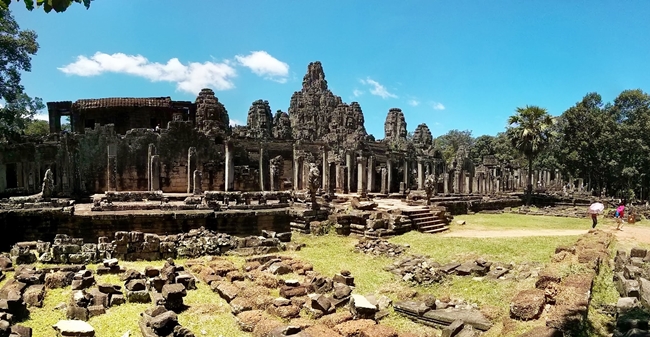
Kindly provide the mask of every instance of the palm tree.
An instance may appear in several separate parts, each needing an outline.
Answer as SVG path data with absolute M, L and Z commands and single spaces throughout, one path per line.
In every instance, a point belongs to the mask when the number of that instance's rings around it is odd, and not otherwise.
M 508 118 L 507 134 L 514 148 L 526 157 L 528 161 L 528 175 L 527 198 L 527 204 L 530 204 L 532 192 L 532 169 L 533 161 L 538 153 L 544 149 L 547 145 L 551 136 L 551 127 L 555 121 L 548 113 L 546 109 L 535 106 L 527 106 L 524 108 L 518 107 L 515 114 Z

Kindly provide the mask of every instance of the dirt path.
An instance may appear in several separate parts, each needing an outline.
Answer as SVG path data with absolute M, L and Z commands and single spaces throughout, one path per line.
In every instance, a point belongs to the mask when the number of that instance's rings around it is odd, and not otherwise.
M 487 238 L 510 237 L 550 236 L 575 236 L 587 233 L 589 229 L 581 230 L 563 230 L 561 229 L 551 230 L 538 229 L 532 230 L 473 230 L 460 230 L 442 234 L 445 237 L 466 237 L 470 238 L 483 237 Z M 650 244 L 650 227 L 643 227 L 632 225 L 628 225 L 624 226 L 622 231 L 616 230 L 614 225 L 605 225 L 596 227 L 602 230 L 615 234 L 618 240 L 622 242 L 633 243 L 641 243 Z

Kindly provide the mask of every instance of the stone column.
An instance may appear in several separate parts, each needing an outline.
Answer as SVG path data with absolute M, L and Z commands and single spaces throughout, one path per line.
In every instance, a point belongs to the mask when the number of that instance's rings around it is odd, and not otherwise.
M 115 144 L 110 144 L 107 151 L 108 153 L 107 177 L 107 191 L 117 191 L 117 161 L 116 157 L 117 153 L 116 152 L 117 148 Z
M 367 192 L 373 192 L 375 189 L 375 173 L 376 173 L 375 169 L 374 156 L 370 156 L 368 159 L 367 170 Z
M 388 170 L 384 167 L 382 167 L 381 170 L 381 194 L 386 194 L 388 193 L 387 189 L 388 177 Z
M 391 193 L 392 183 L 392 163 L 390 159 L 388 159 L 387 162 L 387 179 L 386 194 L 390 194 Z
M 188 150 L 187 169 L 187 193 L 192 193 L 193 185 L 193 173 L 197 168 L 197 157 L 196 148 L 191 146 Z
M 357 193 L 362 197 L 367 197 L 367 174 L 366 170 L 367 160 L 365 157 L 357 157 L 357 163 L 358 171 L 357 173 L 358 177 L 357 184 Z
M 150 144 L 148 145 L 147 164 L 147 175 L 148 181 L 147 188 L 150 192 L 152 189 L 152 174 L 150 165 L 151 161 L 151 157 L 156 154 L 156 149 L 154 144 Z
M 409 168 L 408 161 L 405 157 L 403 171 L 403 175 L 404 189 L 406 190 L 410 188 L 411 187 L 409 183 L 409 171 L 408 173 Z
M 337 163 L 336 166 L 336 193 L 345 193 L 346 191 L 346 178 L 345 173 L 346 167 L 341 163 Z
M 160 190 L 160 160 L 159 155 L 152 155 L 151 158 L 149 167 L 149 171 L 151 174 L 151 190 L 154 191 Z
M 224 187 L 225 191 L 234 191 L 234 169 L 233 152 L 232 144 L 226 142 L 225 149 L 225 172 Z
M 321 188 L 324 193 L 330 193 L 330 186 L 329 173 L 328 153 L 326 149 L 325 148 L 321 148 L 322 156 L 322 183 Z
M 424 190 L 424 175 L 423 162 L 420 160 L 418 160 L 417 163 L 418 184 L 418 190 Z
M 449 194 L 449 181 L 450 173 L 444 172 L 446 173 L 442 173 L 443 177 L 443 191 L 445 194 Z
M 201 171 L 197 170 L 193 170 L 193 193 L 194 195 L 198 195 L 202 194 L 202 175 Z
M 346 188 L 349 194 L 353 189 L 352 182 L 353 164 L 352 159 L 353 161 L 352 154 L 350 153 L 346 153 L 346 161 L 347 171 Z
M 550 186 L 551 182 L 550 175 L 551 177 L 550 171 L 544 171 L 545 173 L 545 186 L 548 188 Z
M 264 148 L 260 146 L 259 159 L 259 175 L 260 191 L 265 191 L 265 180 L 264 159 Z

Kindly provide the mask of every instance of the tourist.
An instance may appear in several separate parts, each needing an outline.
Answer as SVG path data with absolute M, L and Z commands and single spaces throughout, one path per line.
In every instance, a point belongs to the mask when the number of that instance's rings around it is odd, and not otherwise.
M 622 230 L 623 225 L 623 221 L 625 208 L 625 205 L 622 201 L 616 210 L 615 216 L 617 224 L 617 230 Z
M 601 202 L 596 202 L 589 206 L 588 212 L 591 216 L 593 224 L 592 223 L 592 228 L 595 228 L 597 224 L 597 216 L 604 210 L 604 206 Z

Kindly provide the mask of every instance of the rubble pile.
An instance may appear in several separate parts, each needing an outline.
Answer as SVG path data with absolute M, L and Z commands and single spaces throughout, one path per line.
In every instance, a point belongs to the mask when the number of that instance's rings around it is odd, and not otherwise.
M 6 281 L 0 290 L 0 334 L 4 333 L 5 336 L 32 337 L 32 332 L 30 328 L 14 324 L 23 320 L 29 316 L 29 312 L 28 307 L 42 307 L 45 296 L 45 272 L 32 266 L 20 266 L 16 270 L 13 278 Z
M 395 312 L 405 316 L 413 321 L 438 328 L 443 329 L 442 336 L 468 336 L 466 337 L 478 336 L 479 331 L 487 331 L 492 327 L 492 323 L 477 309 L 476 305 L 472 305 L 467 303 L 462 300 L 456 300 L 442 301 L 430 295 L 425 295 L 421 300 L 414 300 L 397 302 L 393 305 Z
M 240 238 L 222 233 L 216 233 L 202 227 L 198 229 L 193 229 L 186 233 L 171 235 L 160 235 L 135 231 L 128 232 L 122 231 L 115 232 L 113 241 L 106 237 L 99 237 L 97 244 L 91 243 L 84 243 L 82 238 L 74 238 L 64 234 L 57 234 L 53 243 L 39 241 L 35 242 L 20 242 L 15 244 L 11 250 L 10 255 L 16 264 L 30 264 L 39 261 L 43 263 L 72 264 L 83 264 L 98 263 L 105 259 L 115 258 L 127 261 L 143 260 L 152 261 L 170 258 L 194 258 L 207 255 L 221 255 L 234 251 L 238 254 L 242 255 L 263 254 L 277 252 L 284 249 L 287 242 L 291 241 L 291 233 L 278 233 L 270 231 L 263 231 L 262 236 L 251 236 Z M 119 273 L 123 272 L 118 266 L 107 266 L 110 270 L 102 268 L 101 273 Z
M 167 309 L 163 306 L 155 306 L 155 307 L 148 309 L 143 313 L 141 313 L 141 318 L 139 322 L 139 326 L 143 337 L 194 337 L 195 335 L 188 329 L 179 325 L 177 314 L 173 311 Z
M 410 282 L 417 284 L 429 284 L 440 283 L 449 275 L 484 277 L 488 279 L 500 279 L 510 272 L 513 266 L 497 264 L 480 259 L 464 263 L 453 262 L 442 265 L 423 256 L 415 255 L 410 255 L 384 268 L 400 277 L 403 281 Z
M 637 322 L 640 317 L 646 317 L 645 320 L 650 320 L 646 312 L 650 309 L 650 273 L 647 267 L 647 263 L 650 262 L 650 256 L 646 248 L 634 247 L 628 252 L 624 250 L 618 250 L 614 260 L 615 264 L 613 277 L 616 288 L 621 296 L 618 301 L 616 307 L 616 319 L 617 317 L 616 329 L 613 336 L 617 337 L 629 335 L 629 331 L 634 330 L 639 334 L 650 334 L 650 328 L 637 326 Z
M 388 257 L 398 256 L 405 252 L 409 245 L 401 245 L 390 243 L 389 241 L 381 239 L 377 239 L 375 240 L 366 238 L 362 238 L 355 246 L 355 251 L 362 252 L 366 254 L 375 255 L 390 256 Z
M 512 299 L 510 306 L 510 318 L 521 320 L 537 320 L 545 312 L 545 327 L 530 331 L 520 336 L 539 336 L 542 332 L 546 335 L 571 334 L 586 319 L 591 297 L 591 292 L 594 280 L 599 271 L 600 263 L 609 258 L 608 248 L 613 239 L 613 234 L 593 229 L 586 234 L 581 236 L 573 246 L 560 246 L 556 248 L 552 262 L 545 267 L 539 274 L 534 288 L 521 291 Z M 575 272 L 566 275 L 560 271 L 569 268 Z

